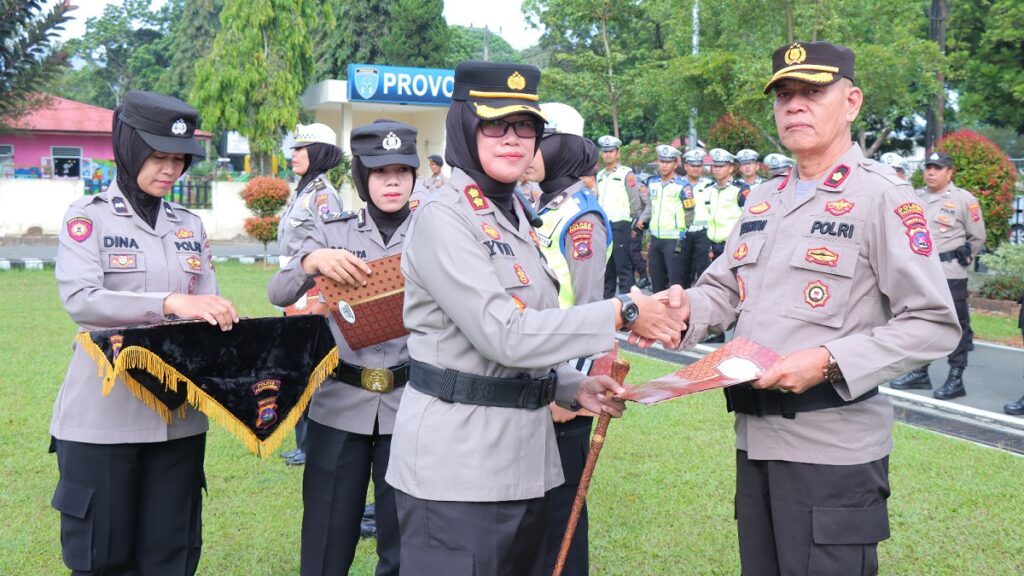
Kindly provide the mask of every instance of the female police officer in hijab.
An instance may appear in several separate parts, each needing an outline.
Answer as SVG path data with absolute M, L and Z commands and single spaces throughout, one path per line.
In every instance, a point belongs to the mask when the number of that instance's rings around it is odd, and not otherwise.
M 620 415 L 623 403 L 603 396 L 622 389 L 607 376 L 586 377 L 565 362 L 613 348 L 615 329 L 628 326 L 674 345 L 682 327 L 659 302 L 639 294 L 559 310 L 556 283 L 538 250 L 536 237 L 513 193 L 515 182 L 532 161 L 543 125 L 536 92 L 541 73 L 534 66 L 465 61 L 456 67 L 453 100 L 447 116 L 446 161 L 453 167 L 449 186 L 420 203 L 406 238 L 402 266 L 406 281 L 404 315 L 412 370 L 396 419 L 387 480 L 395 489 L 401 533 L 402 575 L 540 574 L 546 521 L 544 492 L 563 482 L 548 406 L 552 399 L 564 406 Z
M 82 330 L 112 329 L 179 319 L 202 319 L 227 331 L 239 319 L 232 304 L 219 296 L 208 244 L 199 216 L 163 198 L 202 149 L 193 136 L 198 121 L 196 111 L 176 98 L 154 93 L 131 91 L 113 115 L 113 145 L 118 177 L 106 192 L 75 201 L 67 211 L 59 238 L 56 277 L 63 306 Z M 50 430 L 58 458 L 59 480 L 51 503 L 60 512 L 63 561 L 76 574 L 194 574 L 200 559 L 201 495 L 207 417 L 189 407 L 185 416 L 166 423 L 119 381 L 105 398 L 95 362 L 77 345 L 54 407 Z
M 348 573 L 358 543 L 365 496 L 372 469 L 375 493 L 378 561 L 376 576 L 399 574 L 399 538 L 394 493 L 385 480 L 395 416 L 409 372 L 406 336 L 354 351 L 348 346 L 337 324 L 339 316 L 332 313 L 329 321 L 343 361 L 313 396 L 309 411 L 306 465 L 303 481 L 303 516 L 301 544 L 301 572 L 304 576 Z M 275 305 L 292 301 L 312 285 L 314 276 L 322 274 L 344 284 L 362 286 L 371 270 L 365 262 L 401 253 L 410 218 L 409 202 L 419 161 L 416 151 L 416 128 L 400 122 L 380 121 L 353 129 L 350 138 L 353 179 L 360 198 L 368 203 L 364 211 L 328 215 L 304 241 L 292 261 L 271 280 L 268 292 Z

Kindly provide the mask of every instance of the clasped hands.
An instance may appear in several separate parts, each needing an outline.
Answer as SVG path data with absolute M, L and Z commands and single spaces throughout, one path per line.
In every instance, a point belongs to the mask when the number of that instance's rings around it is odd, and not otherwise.
M 666 348 L 676 349 L 680 346 L 683 333 L 687 330 L 690 313 L 690 300 L 684 289 L 678 285 L 673 285 L 668 289 L 651 296 L 644 295 L 637 288 L 633 288 L 630 295 L 639 308 L 638 319 L 630 327 L 629 342 L 645 350 L 659 340 Z

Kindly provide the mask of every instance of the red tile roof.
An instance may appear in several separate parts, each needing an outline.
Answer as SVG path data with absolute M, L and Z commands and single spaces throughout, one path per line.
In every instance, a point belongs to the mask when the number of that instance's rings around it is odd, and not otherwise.
M 113 110 L 54 96 L 50 96 L 50 102 L 46 106 L 30 111 L 24 116 L 12 122 L 13 127 L 18 129 L 45 132 L 95 134 L 111 134 L 112 126 Z M 197 131 L 197 137 L 202 138 L 209 138 L 213 135 L 204 131 Z

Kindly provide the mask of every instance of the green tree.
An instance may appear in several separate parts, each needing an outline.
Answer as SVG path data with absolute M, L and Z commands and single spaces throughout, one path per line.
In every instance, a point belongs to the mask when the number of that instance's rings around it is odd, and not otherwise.
M 236 130 L 246 137 L 257 160 L 256 169 L 263 175 L 272 168 L 269 160 L 285 131 L 292 128 L 299 119 L 300 96 L 312 78 L 313 64 L 312 44 L 306 26 L 320 16 L 313 1 L 305 0 L 227 0 L 221 14 L 221 29 L 214 42 L 212 52 L 196 65 L 196 75 L 190 98 L 201 114 L 204 128 Z
M 61 2 L 45 10 L 43 1 L 0 0 L 0 68 L 0 130 L 32 108 L 41 103 L 40 89 L 58 73 L 66 60 L 66 53 L 54 49 L 53 41 L 68 19 L 67 12 L 72 8 L 69 2 Z
M 181 16 L 173 20 L 167 44 L 170 54 L 168 66 L 162 70 L 153 90 L 187 100 L 194 81 L 196 63 L 209 54 L 216 36 L 220 29 L 220 15 L 225 0 L 172 0 L 168 5 L 176 4 L 180 6 L 171 11 Z
M 397 0 L 392 8 L 392 14 L 389 31 L 383 43 L 383 54 L 387 63 L 391 65 L 421 67 L 440 67 L 445 62 L 449 41 L 449 30 L 443 16 L 443 2 L 439 0 Z
M 765 149 L 766 143 L 758 129 L 747 120 L 728 114 L 718 120 L 708 131 L 707 145 L 714 147 L 722 148 L 734 154 L 740 150 L 747 148 L 759 151 Z
M 474 28 L 455 25 L 449 28 L 449 42 L 444 66 L 448 68 L 454 68 L 459 62 L 467 60 L 484 60 L 484 39 L 486 34 L 488 46 L 488 57 L 489 61 L 519 63 L 523 62 L 523 57 L 505 40 L 500 36 L 483 28 Z
M 383 42 L 389 31 L 392 2 L 385 0 L 327 0 L 320 5 L 327 17 L 319 18 L 310 24 L 315 38 L 315 78 L 319 80 L 326 79 L 346 79 L 348 63 L 378 64 L 385 62 Z

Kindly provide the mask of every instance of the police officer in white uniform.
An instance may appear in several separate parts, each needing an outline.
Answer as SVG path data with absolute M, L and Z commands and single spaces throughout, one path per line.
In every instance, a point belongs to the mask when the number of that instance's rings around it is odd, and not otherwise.
M 681 259 L 681 285 L 687 289 L 703 272 L 710 262 L 710 242 L 707 236 L 708 215 L 703 198 L 703 189 L 714 182 L 704 175 L 704 160 L 707 152 L 701 148 L 695 148 L 686 152 L 682 157 L 685 172 L 683 205 L 686 230 L 681 246 L 676 247 Z
M 342 358 L 338 368 L 314 394 L 309 410 L 307 458 L 303 481 L 303 507 L 301 573 L 307 575 L 348 573 L 358 543 L 365 496 L 371 475 L 374 482 L 378 557 L 377 576 L 399 574 L 399 537 L 394 492 L 385 480 L 396 412 L 409 374 L 407 336 L 353 351 L 343 337 L 338 322 L 346 321 L 334 310 L 328 318 Z M 353 129 L 350 140 L 353 157 L 353 180 L 360 198 L 368 204 L 361 211 L 327 215 L 299 249 L 294 259 L 270 281 L 268 292 L 273 303 L 287 302 L 311 287 L 315 275 L 321 274 L 354 286 L 362 285 L 371 269 L 364 263 L 401 253 L 412 213 L 409 204 L 419 160 L 416 150 L 416 128 L 400 122 L 380 121 Z
M 81 330 L 101 330 L 153 324 L 180 319 L 201 319 L 227 330 L 239 319 L 232 303 L 218 296 L 212 255 L 200 217 L 181 206 L 163 199 L 203 148 L 194 138 L 198 118 L 195 110 L 174 97 L 130 90 L 114 114 L 113 141 L 117 178 L 105 192 L 76 200 L 67 211 L 59 237 L 56 277 L 63 306 Z M 61 514 L 61 541 L 64 564 L 76 575 L 194 575 L 200 559 L 203 471 L 207 417 L 188 406 L 185 417 L 166 423 L 119 381 L 105 398 L 95 363 L 83 348 L 75 346 L 68 371 L 55 403 L 50 429 L 57 455 L 60 477 L 51 503 Z
M 513 193 L 516 181 L 532 161 L 544 125 L 536 96 L 541 73 L 535 66 L 489 62 L 461 62 L 456 68 L 452 102 L 446 121 L 446 160 L 452 167 L 451 187 L 423 201 L 416 211 L 404 246 L 402 268 L 406 278 L 404 315 L 412 370 L 396 419 L 387 481 L 395 488 L 401 532 L 403 576 L 507 574 L 540 576 L 547 521 L 545 493 L 564 482 L 548 404 L 553 400 L 569 410 L 581 406 L 618 415 L 623 405 L 604 396 L 606 390 L 622 390 L 609 377 L 585 377 L 565 362 L 613 348 L 614 330 L 626 324 L 672 344 L 682 326 L 676 313 L 637 291 L 629 295 L 560 310 L 556 280 L 538 250 L 539 239 Z

